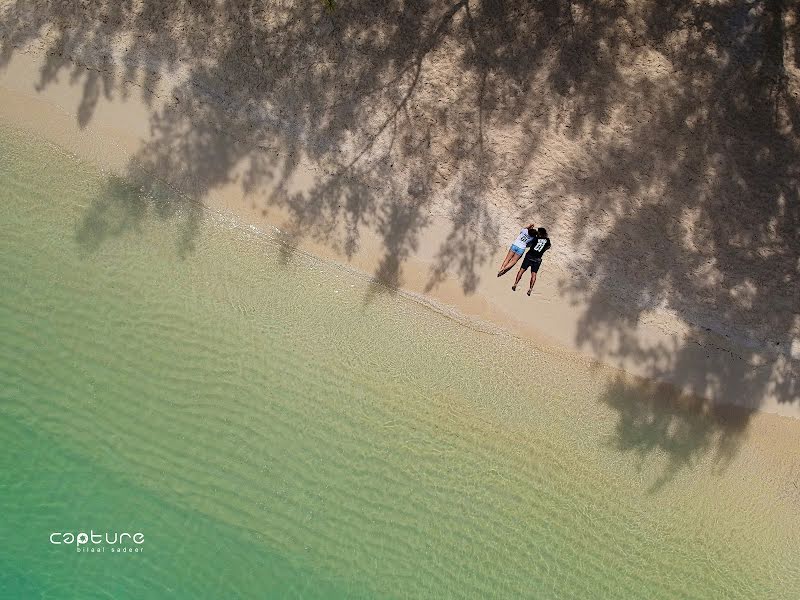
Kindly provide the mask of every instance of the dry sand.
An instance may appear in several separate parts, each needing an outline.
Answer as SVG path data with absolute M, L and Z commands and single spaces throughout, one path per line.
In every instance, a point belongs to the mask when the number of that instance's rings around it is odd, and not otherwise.
M 292 245 L 345 262 L 376 277 L 372 302 L 396 289 L 414 293 L 530 338 L 718 402 L 800 417 L 800 77 L 797 14 L 765 3 L 576 2 L 536 8 L 526 3 L 474 2 L 432 3 L 409 8 L 393 2 L 344 2 L 332 13 L 316 2 L 194 4 L 142 1 L 129 4 L 19 1 L 0 3 L 0 120 L 39 133 L 82 156 L 135 177 L 145 171 L 215 208 L 231 212 L 260 227 L 277 226 Z M 510 291 L 513 272 L 497 280 L 496 269 L 521 225 L 532 221 L 548 228 L 553 242 L 531 298 Z M 192 227 L 203 226 L 199 211 L 190 202 L 183 208 Z

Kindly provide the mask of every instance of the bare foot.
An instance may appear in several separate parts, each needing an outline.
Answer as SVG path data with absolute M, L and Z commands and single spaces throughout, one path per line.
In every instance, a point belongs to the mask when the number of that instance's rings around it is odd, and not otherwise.
M 532 291 L 532 289 L 530 289 L 527 291 L 527 295 L 530 296 Z

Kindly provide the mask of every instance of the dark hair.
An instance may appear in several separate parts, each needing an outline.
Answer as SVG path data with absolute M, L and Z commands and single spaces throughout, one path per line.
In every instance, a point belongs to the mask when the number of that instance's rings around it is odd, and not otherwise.
M 539 238 L 547 238 L 547 232 L 545 228 L 543 227 L 539 227 L 537 233 Z

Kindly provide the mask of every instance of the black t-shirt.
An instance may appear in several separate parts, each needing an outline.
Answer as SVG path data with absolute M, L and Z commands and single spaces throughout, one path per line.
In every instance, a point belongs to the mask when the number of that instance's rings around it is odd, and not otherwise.
M 527 252 L 526 259 L 527 261 L 536 260 L 540 260 L 545 252 L 552 246 L 549 238 L 536 238 L 531 241 Z

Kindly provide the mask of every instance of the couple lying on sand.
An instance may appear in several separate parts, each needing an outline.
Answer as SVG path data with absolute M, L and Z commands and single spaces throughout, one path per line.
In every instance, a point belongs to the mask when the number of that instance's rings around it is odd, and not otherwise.
M 526 269 L 531 268 L 531 281 L 526 295 L 530 296 L 542 261 L 543 254 L 552 246 L 544 227 L 537 228 L 532 224 L 522 229 L 510 248 L 496 276 L 501 276 L 512 269 L 527 248 L 527 253 L 517 274 L 511 290 L 516 291 L 517 285 Z

